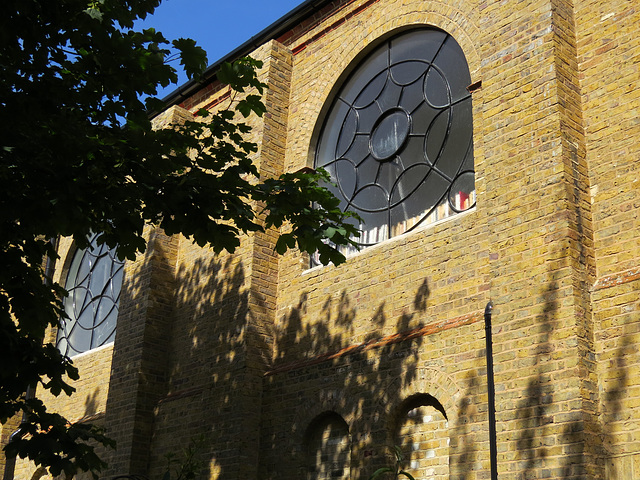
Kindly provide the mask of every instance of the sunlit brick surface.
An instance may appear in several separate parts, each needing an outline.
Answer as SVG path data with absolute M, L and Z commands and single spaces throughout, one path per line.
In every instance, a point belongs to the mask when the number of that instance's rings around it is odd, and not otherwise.
M 397 443 L 410 450 L 408 468 L 420 479 L 480 480 L 490 478 L 489 440 L 483 311 L 489 299 L 494 302 L 493 329 L 499 479 L 633 479 L 640 475 L 640 184 L 640 2 L 634 1 L 528 0 L 517 2 L 466 0 L 335 0 L 253 53 L 265 63 L 260 75 L 268 85 L 265 117 L 252 119 L 252 139 L 261 146 L 256 161 L 265 177 L 312 165 L 319 131 L 332 96 L 353 66 L 379 41 L 403 29 L 428 25 L 450 32 L 465 53 L 473 83 L 482 82 L 472 95 L 477 206 L 470 211 L 363 250 L 341 266 L 309 268 L 309 257 L 293 252 L 279 258 L 273 251 L 277 231 L 246 237 L 234 255 L 216 255 L 184 239 L 149 230 L 151 247 L 142 258 L 127 264 L 115 346 L 76 360 L 83 376 L 74 399 L 46 399 L 73 420 L 96 414 L 120 443 L 107 475 L 132 473 L 161 478 L 166 452 L 179 452 L 192 438 L 204 434 L 205 479 L 309 479 L 309 428 L 317 418 L 333 414 L 346 422 L 349 448 L 314 478 L 333 478 L 331 472 L 348 471 L 351 479 L 365 479 L 381 466 L 394 464 L 390 448 Z M 164 127 L 202 108 L 224 108 L 229 99 L 224 88 L 213 82 L 155 120 Z M 404 411 L 408 398 L 435 398 L 442 410 L 423 404 Z M 66 256 L 72 245 L 62 242 L 58 278 L 62 278 Z M 30 478 L 29 466 L 19 464 L 19 478 Z M 349 468 L 332 465 L 344 457 Z M 320 446 L 333 438 L 322 433 Z

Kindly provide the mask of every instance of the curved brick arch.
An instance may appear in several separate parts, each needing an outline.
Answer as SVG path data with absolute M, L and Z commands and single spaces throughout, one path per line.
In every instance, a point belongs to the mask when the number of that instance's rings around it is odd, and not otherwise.
M 320 390 L 318 393 L 318 398 L 316 402 L 309 402 L 302 405 L 297 411 L 295 415 L 294 423 L 300 427 L 292 434 L 292 440 L 295 445 L 301 445 L 304 440 L 305 432 L 315 419 L 327 413 L 332 413 L 341 417 L 347 425 L 350 433 L 352 432 L 355 414 L 347 412 L 354 410 L 349 405 L 345 404 L 345 400 L 343 395 L 337 391 L 330 391 Z
M 393 432 L 399 410 L 406 400 L 413 396 L 421 394 L 428 394 L 436 399 L 443 407 L 449 420 L 454 421 L 458 417 L 459 401 L 462 395 L 462 391 L 453 378 L 438 368 L 432 367 L 422 367 L 417 370 L 416 378 L 405 386 L 396 377 L 386 388 L 380 389 L 380 394 L 375 400 L 375 408 L 376 414 L 385 419 L 387 439 L 388 445 L 393 443 Z M 394 388 L 396 383 L 399 390 Z
M 322 399 L 324 391 L 319 391 L 318 394 L 321 398 L 316 402 L 310 402 L 302 404 L 295 414 L 294 424 L 298 427 L 293 431 L 289 437 L 289 445 L 291 454 L 299 469 L 304 469 L 304 465 L 306 460 L 305 446 L 310 427 L 314 424 L 316 420 L 324 416 L 331 415 L 338 417 L 344 421 L 347 426 L 349 441 L 351 446 L 353 431 L 354 415 L 344 414 L 347 409 L 344 405 L 340 405 L 340 399 L 333 396 L 327 396 Z
M 289 450 L 301 469 L 305 463 L 304 449 L 306 433 L 315 420 L 329 413 L 338 416 L 344 420 L 347 425 L 352 449 L 360 447 L 353 444 L 354 438 L 363 433 L 363 421 L 376 423 L 385 430 L 386 437 L 383 444 L 393 445 L 393 429 L 399 410 L 408 398 L 420 394 L 428 394 L 437 399 L 445 409 L 449 421 L 455 424 L 459 414 L 462 392 L 454 378 L 437 366 L 424 366 L 418 368 L 412 381 L 405 383 L 402 377 L 394 377 L 382 388 L 376 388 L 374 395 L 365 400 L 369 407 L 359 404 L 362 398 L 357 395 L 348 395 L 341 389 L 330 390 L 320 389 L 313 395 L 314 399 L 300 404 L 293 417 L 293 428 L 288 436 Z M 362 417 L 363 409 L 369 412 L 366 417 Z
M 56 271 L 54 275 L 54 281 L 55 281 L 63 285 L 66 280 L 73 258 L 77 249 L 77 244 L 71 237 L 65 237 L 60 239 L 57 252 L 59 256 L 59 259 L 56 266 Z
M 460 10 L 440 2 L 428 1 L 415 1 L 400 7 L 393 6 L 394 16 L 385 13 L 381 14 L 374 8 L 362 19 L 362 23 L 369 25 L 367 35 L 348 43 L 347 48 L 334 50 L 331 58 L 332 62 L 332 69 L 323 69 L 321 81 L 328 77 L 328 84 L 338 81 L 347 67 L 360 55 L 366 54 L 367 47 L 372 43 L 376 43 L 385 37 L 391 36 L 402 30 L 423 26 L 429 26 L 438 28 L 447 32 L 459 43 L 465 55 L 473 79 L 481 67 L 480 56 L 474 40 L 480 38 L 480 30 L 467 15 Z
M 480 30 L 461 9 L 435 1 L 422 1 L 418 0 L 401 6 L 383 7 L 374 6 L 362 13 L 362 24 L 369 25 L 365 36 L 349 35 L 350 41 L 345 45 L 341 40 L 341 35 L 323 45 L 321 49 L 329 49 L 333 54 L 322 63 L 323 68 L 318 69 L 311 95 L 305 99 L 304 115 L 309 117 L 300 120 L 302 124 L 313 125 L 312 129 L 305 129 L 305 137 L 299 145 L 306 145 L 306 155 L 294 155 L 294 158 L 307 158 L 307 165 L 313 165 L 315 148 L 324 117 L 331 103 L 333 96 L 350 72 L 369 51 L 370 44 L 377 44 L 382 40 L 403 30 L 422 26 L 436 27 L 452 35 L 464 52 L 473 83 L 481 78 L 481 66 L 480 55 L 476 46 L 480 37 Z M 338 46 L 331 45 L 340 42 Z
M 317 472 L 327 467 L 327 463 L 336 462 L 340 467 L 343 479 L 346 473 L 348 479 L 351 468 L 351 459 L 352 439 L 351 428 L 342 416 L 333 411 L 328 411 L 313 418 L 310 424 L 306 427 L 304 435 L 304 450 L 303 454 L 306 458 L 307 467 L 312 467 Z M 330 457 L 326 460 L 317 459 L 318 451 L 323 456 Z M 310 457 L 311 452 L 317 454 Z M 324 478 L 323 474 L 317 478 Z
M 441 368 L 433 366 L 418 367 L 414 378 L 411 382 L 407 382 L 401 377 L 396 377 L 392 379 L 383 387 L 376 390 L 377 394 L 371 400 L 373 404 L 372 417 L 375 421 L 381 420 L 380 425 L 385 431 L 379 431 L 381 444 L 389 446 L 395 444 L 395 430 L 402 408 L 410 398 L 423 394 L 428 394 L 437 400 L 444 408 L 451 429 L 457 424 L 462 406 L 463 391 L 453 377 L 444 372 Z

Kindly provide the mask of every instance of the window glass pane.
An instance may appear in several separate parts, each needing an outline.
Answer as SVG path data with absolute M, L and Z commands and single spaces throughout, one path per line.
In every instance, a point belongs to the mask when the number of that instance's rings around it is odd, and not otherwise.
M 369 147 L 369 136 L 367 135 L 358 134 L 355 137 L 354 141 L 347 152 L 342 156 L 350 160 L 356 165 L 360 163 L 370 154 Z
M 427 102 L 432 108 L 446 108 L 451 104 L 449 86 L 446 79 L 438 69 L 434 68 L 430 68 L 425 76 L 424 87 L 424 95 Z
M 95 259 L 96 260 L 91 272 L 89 289 L 94 296 L 102 294 L 103 289 L 108 285 L 111 272 L 111 265 L 108 258 L 103 255 Z
M 73 261 L 78 264 L 76 268 L 77 275 L 76 279 L 78 285 L 82 285 L 89 282 L 89 274 L 93 260 L 93 257 L 89 256 L 85 259 L 85 251 L 82 251 L 82 253 L 77 254 L 77 260 L 75 256 Z
M 423 163 L 417 164 L 405 170 L 394 185 L 391 194 L 391 200 L 392 206 L 399 204 L 404 204 L 404 212 L 411 204 L 418 208 L 413 212 L 415 214 L 423 209 L 422 202 L 405 202 L 409 196 L 414 194 L 420 186 L 424 184 L 431 171 L 431 167 Z
M 359 241 L 362 245 L 374 245 L 379 242 L 389 238 L 388 221 L 388 211 L 379 211 L 375 212 L 371 211 L 361 211 L 360 214 L 364 221 L 360 228 L 361 234 Z
M 425 158 L 423 148 L 423 138 L 419 136 L 410 136 L 404 148 L 403 155 L 394 162 L 399 164 L 402 171 L 406 170 L 412 166 L 418 164 L 423 164 L 428 165 Z M 387 164 L 392 162 L 386 162 Z
M 428 132 L 429 126 L 442 111 L 442 110 L 432 108 L 422 99 L 420 104 L 416 109 L 412 111 L 411 117 L 412 119 L 412 134 L 417 137 L 421 138 L 423 145 L 424 143 L 425 136 Z M 423 146 L 423 152 L 425 150 Z
M 335 165 L 336 176 L 338 180 L 338 184 L 342 196 L 351 198 L 356 188 L 356 173 L 354 164 L 350 161 L 346 160 L 338 160 Z
M 358 116 L 355 110 L 350 110 L 347 115 L 342 126 L 338 139 L 338 144 L 336 152 L 336 157 L 342 157 L 349 149 L 354 142 L 357 129 Z
M 385 72 L 388 65 L 388 56 L 387 49 L 378 49 L 370 54 L 358 67 L 358 74 L 351 77 L 344 86 L 341 91 L 341 95 L 346 103 L 351 104 L 355 101 L 357 95 L 361 94 L 368 84 L 382 72 Z M 378 84 L 381 90 L 383 84 L 386 79 L 383 74 L 381 79 L 376 81 L 383 83 Z
M 475 205 L 475 185 L 473 172 L 466 171 L 461 173 L 453 182 L 450 190 L 449 197 L 451 205 L 458 211 L 463 211 L 468 209 Z
M 358 111 L 359 115 L 358 132 L 365 135 L 369 137 L 374 126 L 383 112 L 380 107 L 377 103 L 374 103 L 369 106 Z
M 457 104 L 453 109 L 451 117 L 451 123 L 449 128 L 454 129 L 460 133 L 456 142 L 449 138 L 443 146 L 438 165 L 438 169 L 442 172 L 449 178 L 454 179 L 462 169 L 466 156 L 472 152 L 472 140 L 470 130 L 465 131 L 464 125 L 459 125 L 459 116 L 455 110 L 463 107 Z
M 353 106 L 357 108 L 364 108 L 370 105 L 379 98 L 388 82 L 388 77 L 385 71 L 375 77 L 368 83 L 365 85 L 364 89 L 360 92 L 355 101 Z
M 443 149 L 447 140 L 449 140 L 450 120 L 449 110 L 446 109 L 439 112 L 430 124 L 425 137 L 425 150 L 427 157 L 432 165 L 437 165 L 442 156 Z
M 92 318 L 93 316 L 91 310 L 88 309 L 83 311 L 73 324 L 68 324 L 68 329 L 67 340 L 70 348 L 73 353 L 72 354 L 80 353 L 89 350 L 91 347 L 91 342 Z
M 369 212 L 382 211 L 386 210 L 388 203 L 388 196 L 382 187 L 376 184 L 367 184 L 359 189 L 353 197 L 353 205 L 364 212 Z
M 425 62 L 413 61 L 405 61 L 392 65 L 390 69 L 391 77 L 395 83 L 404 86 L 410 85 L 415 82 L 423 75 L 429 64 Z
M 399 109 L 389 111 L 381 117 L 379 122 L 374 128 L 371 134 L 371 151 L 374 157 L 379 160 L 386 160 L 398 152 L 403 145 L 409 133 L 410 125 L 410 118 L 405 112 Z
M 329 163 L 329 161 L 339 157 L 336 153 L 337 145 L 341 127 L 345 117 L 349 111 L 349 107 L 341 102 L 336 102 L 328 116 L 324 127 L 322 131 L 323 140 L 319 145 L 317 155 L 322 158 L 327 160 L 324 164 Z
M 466 88 L 471 82 L 469 71 L 462 49 L 452 37 L 437 29 L 424 28 L 402 33 L 378 45 L 354 68 L 329 109 L 316 152 L 316 167 L 328 167 L 333 181 L 339 188 L 330 187 L 339 197 L 343 206 L 359 214 L 365 222 L 358 227 L 365 234 L 357 241 L 362 245 L 369 245 L 427 223 L 442 219 L 475 205 L 471 95 Z
M 422 105 L 424 100 L 423 87 L 422 79 L 420 77 L 419 79 L 403 88 L 402 95 L 399 104 L 401 107 L 413 115 L 416 109 Z
M 382 112 L 386 112 L 394 107 L 398 106 L 400 97 L 402 96 L 403 87 L 392 82 L 388 82 L 381 94 L 377 100 L 377 102 Z
M 62 319 L 58 333 L 57 346 L 65 355 L 72 356 L 112 342 L 114 338 L 117 320 L 119 299 L 123 277 L 123 262 L 117 258 L 115 249 L 109 249 L 106 244 L 98 245 L 97 241 L 98 235 L 94 234 L 91 238 L 87 249 L 76 251 L 70 267 L 65 286 L 69 294 L 64 301 L 64 308 L 68 318 Z
M 447 36 L 445 32 L 433 29 L 418 29 L 401 34 L 390 41 L 391 47 L 390 57 L 392 63 L 397 63 L 406 60 L 423 60 L 431 63 Z
M 381 185 L 385 190 L 387 192 L 391 193 L 398 178 L 404 170 L 404 168 L 399 161 L 378 162 L 378 176 L 377 183 Z
M 453 100 L 456 101 L 469 95 L 467 88 L 471 83 L 471 79 L 466 61 L 463 64 L 460 59 L 464 59 L 464 55 L 460 47 L 451 36 L 444 43 L 435 60 L 434 64 L 439 68 L 450 87 Z

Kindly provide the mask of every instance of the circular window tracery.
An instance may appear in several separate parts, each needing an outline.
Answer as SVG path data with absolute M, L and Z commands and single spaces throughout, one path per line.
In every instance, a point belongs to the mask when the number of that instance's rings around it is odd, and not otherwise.
M 475 205 L 471 95 L 467 89 L 471 80 L 464 53 L 453 37 L 440 30 L 429 28 L 401 33 L 380 45 L 363 60 L 340 89 L 329 110 L 322 128 L 316 154 L 315 166 L 328 170 L 334 184 L 328 187 L 341 201 L 341 208 L 357 212 L 361 217 L 359 245 L 368 246 L 417 227 L 468 209 Z
M 68 295 L 64 300 L 64 307 L 68 318 L 62 321 L 57 335 L 57 345 L 61 352 L 70 357 L 113 342 L 115 334 L 120 294 L 123 278 L 124 262 L 117 258 L 115 249 L 110 249 L 106 244 L 98 245 L 97 234 L 93 234 L 86 249 L 78 249 L 73 257 L 65 285 Z

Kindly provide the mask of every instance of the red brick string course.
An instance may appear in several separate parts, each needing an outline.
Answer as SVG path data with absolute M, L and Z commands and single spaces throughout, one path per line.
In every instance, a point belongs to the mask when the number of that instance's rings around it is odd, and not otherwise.
M 610 275 L 603 276 L 596 281 L 592 289 L 594 291 L 596 291 L 631 282 L 640 279 L 640 267 L 636 267 L 628 270 Z
M 473 313 L 449 319 L 440 322 L 436 322 L 420 327 L 358 344 L 346 347 L 336 352 L 323 354 L 304 361 L 300 361 L 286 364 L 275 368 L 265 373 L 265 377 L 302 368 L 318 364 L 323 362 L 374 349 L 441 332 L 449 329 L 472 324 L 480 321 L 483 317 L 482 311 Z
M 373 4 L 377 3 L 380 0 L 369 0 L 346 15 L 337 19 L 337 20 L 326 27 L 306 41 L 296 46 L 292 50 L 293 54 L 296 55 L 308 47 L 308 46 L 324 36 L 329 32 L 335 30 L 336 28 L 350 20 L 368 8 Z M 284 35 L 277 40 L 283 43 L 295 34 L 291 31 Z M 343 9 L 352 2 L 341 5 L 343 6 L 339 9 Z

